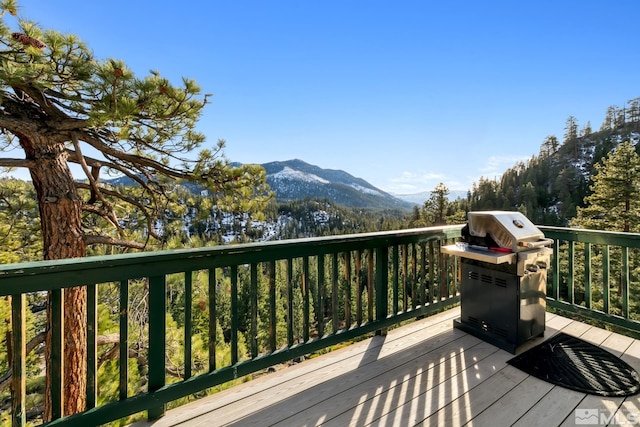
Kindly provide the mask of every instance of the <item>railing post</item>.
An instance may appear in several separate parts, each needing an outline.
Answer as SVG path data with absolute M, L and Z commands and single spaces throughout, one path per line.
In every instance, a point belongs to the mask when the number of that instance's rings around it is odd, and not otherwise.
M 388 315 L 388 273 L 389 251 L 388 247 L 380 247 L 375 249 L 376 275 L 375 282 L 376 320 L 380 321 L 386 319 Z M 376 335 L 386 335 L 388 329 L 384 328 L 375 331 Z
M 149 278 L 149 347 L 148 354 L 149 376 L 148 388 L 149 392 L 156 391 L 165 385 L 165 370 L 166 336 L 165 332 L 166 324 L 166 280 L 164 275 L 162 276 L 153 276 Z M 165 404 L 159 404 L 159 405 L 148 408 L 148 420 L 154 420 L 160 418 L 165 414 Z
M 11 316 L 12 338 L 11 346 L 12 352 L 11 356 L 12 380 L 11 396 L 12 402 L 12 427 L 18 427 L 24 426 L 26 422 L 26 411 L 25 407 L 26 393 L 26 352 L 25 348 L 26 342 L 26 298 L 25 294 L 11 296 Z

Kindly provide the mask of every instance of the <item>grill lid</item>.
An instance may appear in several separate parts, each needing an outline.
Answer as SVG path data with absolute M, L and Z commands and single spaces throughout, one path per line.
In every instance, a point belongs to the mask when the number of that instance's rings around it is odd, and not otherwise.
M 521 212 L 503 211 L 479 211 L 468 213 L 468 221 L 469 233 L 471 236 L 483 238 L 489 235 L 500 247 L 510 249 L 514 252 L 520 251 L 533 244 L 545 239 L 543 233 L 525 216 Z

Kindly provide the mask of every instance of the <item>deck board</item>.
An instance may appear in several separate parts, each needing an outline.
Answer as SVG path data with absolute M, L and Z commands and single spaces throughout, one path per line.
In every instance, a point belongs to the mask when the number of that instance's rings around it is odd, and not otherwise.
M 640 396 L 625 398 L 605 398 L 563 389 L 530 376 L 506 363 L 513 355 L 452 327 L 454 319 L 460 316 L 458 307 L 390 331 L 387 336 L 377 336 L 261 377 L 168 412 L 163 418 L 154 422 L 137 422 L 134 427 L 260 426 L 410 426 L 414 425 L 533 426 L 576 425 L 575 410 L 597 411 L 614 420 L 640 421 Z M 619 356 L 640 371 L 640 342 L 629 337 L 556 315 L 547 313 L 545 336 L 528 342 L 518 349 L 518 354 L 561 331 L 594 343 Z

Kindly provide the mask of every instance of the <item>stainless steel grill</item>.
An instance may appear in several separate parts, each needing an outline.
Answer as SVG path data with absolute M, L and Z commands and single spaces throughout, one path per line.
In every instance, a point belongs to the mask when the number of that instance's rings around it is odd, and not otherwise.
M 545 322 L 547 269 L 552 251 L 549 247 L 554 240 L 545 238 L 543 233 L 520 212 L 494 211 L 480 211 L 468 213 L 468 222 L 463 230 L 461 242 L 443 248 L 443 252 L 460 256 L 460 274 L 461 318 L 454 321 L 454 326 L 515 354 L 517 346 L 530 339 L 544 334 Z

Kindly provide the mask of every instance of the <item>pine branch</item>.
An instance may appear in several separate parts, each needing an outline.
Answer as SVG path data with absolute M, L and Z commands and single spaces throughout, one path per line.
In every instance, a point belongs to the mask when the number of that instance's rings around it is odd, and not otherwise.
M 104 244 L 114 246 L 121 246 L 135 249 L 144 250 L 147 245 L 133 241 L 113 238 L 108 236 L 93 235 L 89 235 L 85 234 L 84 237 L 85 244 L 89 245 L 98 244 Z
M 118 219 L 113 208 L 110 204 L 104 197 L 97 183 L 97 179 L 89 170 L 87 163 L 86 163 L 81 151 L 77 136 L 72 134 L 72 140 L 76 153 L 76 157 L 89 181 L 91 186 L 91 198 L 95 200 L 95 198 L 100 200 L 108 213 L 108 218 L 114 227 L 119 228 Z
M 43 331 L 30 340 L 26 345 L 26 355 L 30 354 L 37 346 L 45 342 L 46 336 L 46 331 Z M 0 377 L 0 393 L 9 386 L 11 382 L 12 372 L 11 366 L 6 373 Z
M 101 192 L 103 193 L 119 199 L 123 201 L 139 208 L 145 215 L 147 223 L 147 228 L 149 235 L 159 240 L 159 237 L 153 230 L 151 219 L 149 213 L 149 209 L 137 201 L 118 192 L 105 189 L 106 188 L 101 188 Z M 91 187 L 88 185 L 80 182 L 76 182 L 75 184 L 77 188 L 81 188 L 91 190 Z M 84 204 L 82 209 L 89 211 L 94 211 L 88 205 Z
M 0 158 L 0 167 L 8 167 L 12 168 L 14 167 L 29 168 L 34 167 L 36 163 L 34 160 L 26 159 L 3 158 Z
M 82 139 L 99 151 L 106 155 L 109 155 L 119 160 L 141 167 L 147 167 L 154 170 L 158 173 L 180 179 L 186 179 L 191 180 L 195 178 L 193 175 L 185 171 L 173 168 L 146 157 L 130 154 L 114 149 L 105 143 L 100 138 L 84 133 Z

